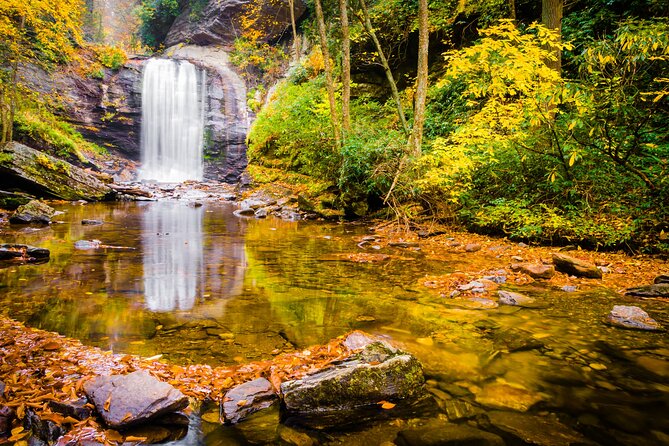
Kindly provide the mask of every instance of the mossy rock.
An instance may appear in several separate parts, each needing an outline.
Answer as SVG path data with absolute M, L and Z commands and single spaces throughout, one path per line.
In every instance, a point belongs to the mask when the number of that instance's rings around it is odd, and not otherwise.
M 419 361 L 410 354 L 394 348 L 383 342 L 375 342 L 368 345 L 359 353 L 336 365 L 301 379 L 283 383 L 281 387 L 285 408 L 290 416 L 314 426 L 343 423 L 347 420 L 356 419 L 356 414 L 364 412 L 368 415 L 370 409 L 375 410 L 380 414 L 383 410 L 378 403 L 384 401 L 392 402 L 408 406 L 423 399 L 425 395 L 423 370 Z

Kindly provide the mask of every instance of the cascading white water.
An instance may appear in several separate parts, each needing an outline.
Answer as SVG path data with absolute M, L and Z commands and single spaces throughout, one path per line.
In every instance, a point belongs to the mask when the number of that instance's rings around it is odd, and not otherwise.
M 182 182 L 188 180 L 203 180 L 203 145 L 205 106 L 206 72 L 198 69 L 190 62 L 164 59 L 152 59 L 147 62 L 144 72 L 142 91 L 142 138 L 141 142 L 142 164 L 140 179 L 162 182 Z

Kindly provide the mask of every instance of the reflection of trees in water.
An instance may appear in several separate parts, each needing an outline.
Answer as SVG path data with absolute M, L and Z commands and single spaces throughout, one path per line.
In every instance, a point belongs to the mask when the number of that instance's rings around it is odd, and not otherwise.
M 142 223 L 143 232 L 142 239 L 144 262 L 144 289 L 146 305 L 152 311 L 190 310 L 195 304 L 196 296 L 201 295 L 203 288 L 203 231 L 202 224 L 203 208 L 191 208 L 178 203 L 161 203 L 147 208 L 143 216 Z

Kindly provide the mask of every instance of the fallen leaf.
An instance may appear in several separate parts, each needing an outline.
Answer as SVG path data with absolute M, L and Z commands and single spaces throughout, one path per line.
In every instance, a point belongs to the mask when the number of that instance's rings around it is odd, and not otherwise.
M 110 405 L 111 404 L 112 394 L 110 393 L 108 397 L 103 406 L 103 408 L 105 411 L 109 411 Z
M 61 348 L 62 344 L 56 341 L 49 341 L 47 342 L 41 346 L 42 349 L 46 351 L 53 351 L 57 350 Z
M 381 401 L 377 404 L 380 404 L 382 409 L 386 410 L 393 409 L 396 405 L 396 404 L 389 402 L 385 401 Z

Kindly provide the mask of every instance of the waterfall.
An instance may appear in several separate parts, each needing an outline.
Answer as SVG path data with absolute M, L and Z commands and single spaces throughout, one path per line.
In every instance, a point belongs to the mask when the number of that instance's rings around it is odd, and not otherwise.
M 190 62 L 164 59 L 150 59 L 146 65 L 143 76 L 142 95 L 142 137 L 141 141 L 142 163 L 139 179 L 163 182 L 182 182 L 188 180 L 203 180 L 203 155 L 206 76 L 206 72 L 198 69 Z

